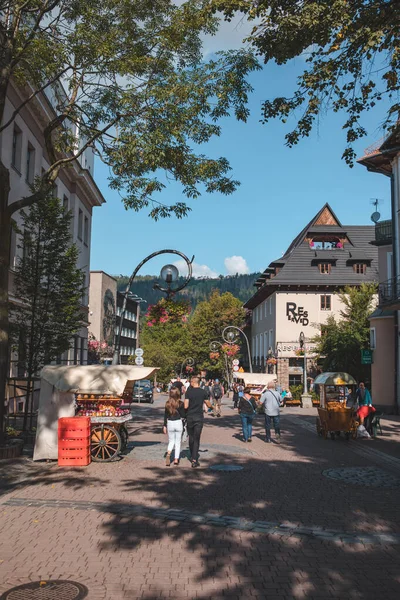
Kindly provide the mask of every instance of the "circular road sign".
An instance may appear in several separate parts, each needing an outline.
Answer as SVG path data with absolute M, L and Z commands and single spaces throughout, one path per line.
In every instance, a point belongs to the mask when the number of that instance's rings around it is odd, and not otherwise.
M 234 359 L 232 362 L 232 363 L 234 366 L 238 366 L 239 365 L 239 361 L 238 359 Z
M 239 367 L 238 365 L 234 365 L 233 367 L 233 371 L 237 372 L 239 371 Z
M 141 348 L 136 348 L 135 351 L 135 356 L 140 357 L 142 357 L 144 353 L 143 349 Z
M 135 359 L 135 364 L 139 366 L 142 366 L 144 362 L 144 360 L 142 356 L 137 356 Z

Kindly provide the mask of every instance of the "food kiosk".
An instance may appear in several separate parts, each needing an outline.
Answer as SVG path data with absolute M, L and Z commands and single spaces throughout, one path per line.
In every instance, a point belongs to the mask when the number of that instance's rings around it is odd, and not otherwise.
M 351 389 L 355 389 L 357 382 L 352 376 L 346 373 L 338 372 L 328 372 L 318 375 L 314 382 L 315 389 L 319 389 L 320 405 L 318 408 L 318 415 L 316 419 L 317 434 L 327 439 L 329 434 L 332 440 L 343 431 L 347 440 L 351 437 L 355 439 L 357 435 L 358 422 L 353 408 L 346 405 L 347 396 Z

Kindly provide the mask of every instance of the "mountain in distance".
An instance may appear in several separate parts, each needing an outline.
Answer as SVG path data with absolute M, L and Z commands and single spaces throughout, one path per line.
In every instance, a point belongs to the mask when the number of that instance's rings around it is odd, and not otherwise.
M 258 273 L 222 276 L 221 274 L 218 278 L 192 278 L 188 286 L 176 295 L 175 298 L 180 299 L 188 299 L 193 309 L 200 302 L 207 299 L 213 290 L 218 289 L 221 293 L 228 292 L 238 298 L 244 303 L 254 294 L 256 290 L 253 285 L 260 274 Z M 149 305 L 157 303 L 161 298 L 165 296 L 162 292 L 153 289 L 153 284 L 157 282 L 164 286 L 157 276 L 137 276 L 134 281 L 131 290 L 135 294 L 139 297 L 145 299 Z M 129 276 L 116 276 L 118 291 L 124 292 L 127 284 L 129 280 Z M 176 282 L 173 283 L 175 288 L 186 279 L 182 277 Z

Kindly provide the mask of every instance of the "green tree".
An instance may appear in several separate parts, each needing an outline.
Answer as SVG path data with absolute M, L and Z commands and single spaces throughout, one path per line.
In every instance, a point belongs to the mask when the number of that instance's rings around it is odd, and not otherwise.
M 211 294 L 208 300 L 199 303 L 189 321 L 189 326 L 193 359 L 194 357 L 199 368 L 214 372 L 225 373 L 225 359 L 223 350 L 219 352 L 220 356 L 215 360 L 210 357 L 210 343 L 215 340 L 223 343 L 222 336 L 223 329 L 229 325 L 232 325 L 241 327 L 245 321 L 245 311 L 242 306 L 242 302 L 238 299 L 228 292 L 221 294 L 218 290 L 214 290 Z
M 22 212 L 23 242 L 19 247 L 22 253 L 18 258 L 15 273 L 15 293 L 20 301 L 12 306 L 12 336 L 18 348 L 19 362 L 27 375 L 27 397 L 23 428 L 26 429 L 28 411 L 30 407 L 30 393 L 33 376 L 38 375 L 41 368 L 69 349 L 72 337 L 82 326 L 83 317 L 81 309 L 82 296 L 85 292 L 83 272 L 77 268 L 78 250 L 75 245 L 71 245 L 70 230 L 71 215 L 63 209 L 59 200 L 50 195 L 33 204 L 28 213 Z
M 13 126 L 16 117 L 33 105 L 49 105 L 43 97 L 46 93 L 51 100 L 52 112 L 43 113 L 43 141 L 46 151 L 47 166 L 36 189 L 25 197 L 9 202 L 10 174 L 6 165 L 0 161 L 0 436 L 2 432 L 9 343 L 8 292 L 8 264 L 12 217 L 16 211 L 33 205 L 52 187 L 61 170 L 68 167 L 90 146 L 111 171 L 111 185 L 121 193 L 125 207 L 136 211 L 149 206 L 151 217 L 184 216 L 190 208 L 182 200 L 169 207 L 155 197 L 171 179 L 181 183 L 183 195 L 190 199 L 198 197 L 202 190 L 230 194 L 239 185 L 230 175 L 229 162 L 224 158 L 212 159 L 199 152 L 199 145 L 220 134 L 219 120 L 231 113 L 244 122 L 248 117 L 247 100 L 251 89 L 246 76 L 259 65 L 249 51 L 225 52 L 206 62 L 202 56 L 202 36 L 216 31 L 217 22 L 204 0 L 188 0 L 178 3 L 173 0 L 106 0 L 6 0 L 1 4 L 0 38 L 0 133 Z M 21 92 L 21 101 L 14 103 L 12 113 L 4 112 L 11 83 Z
M 180 372 L 181 365 L 190 354 L 190 339 L 187 322 L 190 306 L 185 302 L 175 302 L 171 300 L 162 299 L 156 304 L 149 307 L 144 319 L 141 337 L 141 346 L 144 351 L 145 366 L 155 366 L 160 368 L 157 377 L 160 381 L 166 382 Z
M 295 57 L 302 57 L 308 66 L 299 77 L 293 95 L 266 100 L 263 106 L 263 122 L 277 117 L 284 123 L 295 110 L 300 112 L 295 129 L 286 135 L 287 146 L 298 144 L 299 139 L 309 135 L 313 127 L 328 110 L 345 113 L 343 127 L 347 132 L 347 146 L 342 156 L 351 167 L 355 158 L 353 143 L 367 133 L 361 121 L 362 114 L 374 107 L 376 103 L 385 99 L 388 106 L 382 127 L 393 127 L 397 121 L 400 108 L 399 98 L 400 82 L 400 61 L 399 38 L 400 14 L 398 0 L 333 0 L 326 2 L 319 0 L 261 0 L 255 3 L 244 0 L 212 0 L 213 10 L 222 10 L 229 19 L 237 11 L 243 12 L 255 23 L 249 41 L 266 63 L 273 61 L 282 66 Z
M 370 366 L 361 364 L 361 349 L 369 347 L 369 335 L 370 327 L 368 318 L 376 303 L 377 285 L 370 283 L 365 283 L 358 287 L 346 286 L 339 296 L 344 308 L 340 311 L 340 318 L 338 322 L 333 315 L 328 318 L 326 324 L 321 326 L 321 335 L 317 336 L 313 340 L 316 344 L 316 352 L 322 363 L 324 371 L 341 371 L 348 372 L 358 379 L 368 379 L 370 375 Z

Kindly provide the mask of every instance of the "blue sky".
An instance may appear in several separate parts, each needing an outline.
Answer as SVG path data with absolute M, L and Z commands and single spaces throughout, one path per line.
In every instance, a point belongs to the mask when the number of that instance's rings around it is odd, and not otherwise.
M 329 113 L 322 117 L 312 136 L 291 149 L 284 146 L 285 126 L 275 120 L 264 126 L 260 122 L 262 100 L 293 91 L 296 74 L 305 66 L 301 58 L 285 66 L 269 65 L 250 79 L 255 89 L 250 101 L 251 116 L 247 124 L 239 123 L 232 117 L 222 121 L 223 134 L 201 149 L 211 157 L 226 156 L 231 164 L 233 177 L 241 181 L 238 191 L 229 196 L 203 194 L 199 199 L 188 201 L 193 210 L 183 221 L 174 218 L 153 222 L 145 210 L 140 213 L 125 210 L 117 193 L 108 189 L 108 171 L 100 162 L 95 165 L 95 179 L 108 203 L 93 212 L 91 270 L 103 270 L 111 274 L 129 274 L 144 257 L 160 248 L 175 248 L 191 257 L 195 254 L 196 274 L 212 275 L 227 274 L 235 269 L 252 272 L 264 270 L 269 262 L 282 254 L 296 235 L 325 202 L 329 202 L 343 224 L 369 224 L 372 211 L 371 198 L 383 199 L 380 209 L 383 218 L 390 217 L 390 185 L 388 177 L 370 173 L 358 164 L 351 170 L 341 158 L 345 143 L 345 134 L 341 128 L 345 116 Z M 366 115 L 364 123 L 370 135 L 355 147 L 360 157 L 366 147 L 383 136 L 379 125 L 383 118 L 384 107 L 378 105 L 375 111 Z M 167 205 L 181 200 L 180 187 L 171 185 L 156 197 Z M 155 274 L 168 259 L 162 257 L 147 264 L 140 274 Z M 227 30 L 220 43 L 227 45 L 241 33 L 236 30 Z

